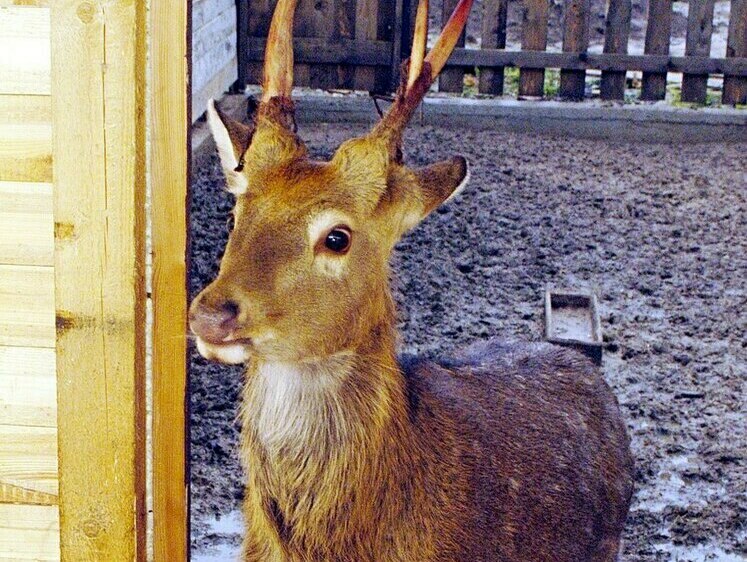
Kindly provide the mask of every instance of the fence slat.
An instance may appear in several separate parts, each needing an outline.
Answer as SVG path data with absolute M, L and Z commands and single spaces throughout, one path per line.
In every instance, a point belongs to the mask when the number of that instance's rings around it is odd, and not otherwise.
M 392 57 L 392 45 L 395 26 L 395 20 L 397 16 L 396 0 L 378 0 L 377 23 L 377 31 L 376 40 L 388 43 L 388 60 L 384 65 L 380 66 L 375 69 L 375 81 L 372 91 L 381 93 L 388 92 L 391 86 L 393 70 L 391 69 Z
M 566 0 L 565 5 L 563 37 L 563 43 L 562 47 L 564 52 L 586 53 L 589 41 L 589 0 Z M 560 86 L 559 93 L 562 98 L 574 100 L 582 100 L 585 92 L 585 70 L 576 70 L 562 69 L 560 75 Z
M 727 42 L 727 50 L 726 54 L 727 58 L 740 57 L 747 57 L 747 0 L 731 0 L 731 6 L 730 19 Z M 722 104 L 747 104 L 747 77 L 741 77 L 725 74 L 724 78 Z
M 610 0 L 605 25 L 605 40 L 603 52 L 607 54 L 627 54 L 631 17 L 631 0 Z M 626 71 L 603 71 L 602 75 L 600 93 L 601 98 L 605 100 L 624 100 L 626 81 Z
M 482 24 L 481 30 L 482 48 L 491 48 L 504 49 L 506 45 L 507 0 L 486 0 L 483 5 Z M 504 67 L 480 67 L 479 92 L 485 94 L 502 95 L 504 86 Z
M 672 14 L 672 0 L 650 0 L 645 40 L 645 55 L 668 55 L 670 47 Z M 667 71 L 643 72 L 641 99 L 650 101 L 663 100 L 666 94 Z
M 456 92 L 460 93 L 463 91 L 464 71 L 462 68 L 447 67 L 441 73 L 438 79 L 439 87 L 439 91 L 446 92 Z M 459 0 L 443 0 L 442 22 L 442 26 L 446 24 L 457 4 Z M 465 32 L 463 31 L 458 40 L 457 47 L 464 47 Z
M 689 0 L 688 25 L 686 43 L 686 55 L 710 56 L 713 15 L 715 0 Z M 683 75 L 681 98 L 683 102 L 705 103 L 707 95 L 707 86 L 708 74 L 693 74 L 687 73 Z
M 522 51 L 545 51 L 547 45 L 548 25 L 548 0 L 524 0 L 522 15 Z M 519 97 L 542 97 L 544 92 L 544 83 L 545 73 L 544 68 L 520 68 Z

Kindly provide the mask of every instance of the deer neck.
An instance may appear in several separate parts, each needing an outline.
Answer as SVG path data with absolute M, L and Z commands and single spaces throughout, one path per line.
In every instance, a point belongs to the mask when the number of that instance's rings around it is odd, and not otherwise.
M 254 496 L 254 506 L 273 504 L 282 516 L 283 526 L 291 528 L 308 543 L 310 536 L 331 537 L 328 526 L 337 524 L 341 528 L 354 529 L 356 522 L 369 527 L 374 514 L 367 512 L 393 493 L 403 493 L 404 487 L 394 484 L 400 480 L 409 482 L 414 463 L 403 460 L 412 458 L 412 431 L 409 424 L 404 378 L 396 361 L 394 323 L 388 321 L 372 328 L 372 334 L 357 348 L 312 361 L 295 363 L 257 362 L 249 367 L 243 405 L 243 453 L 248 475 L 247 493 Z M 400 507 L 406 503 L 390 497 L 389 505 Z M 344 515 L 345 524 L 335 519 Z

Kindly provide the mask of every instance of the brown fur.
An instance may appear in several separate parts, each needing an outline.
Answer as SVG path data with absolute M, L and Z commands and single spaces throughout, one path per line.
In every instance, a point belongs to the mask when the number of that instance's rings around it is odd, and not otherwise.
M 537 562 L 615 561 L 632 491 L 632 467 L 628 439 L 615 398 L 597 370 L 580 355 L 544 344 L 482 344 L 451 360 L 396 359 L 395 312 L 388 284 L 388 261 L 393 246 L 401 236 L 456 191 L 467 177 L 466 161 L 460 157 L 415 171 L 403 165 L 399 146 L 402 128 L 416 101 L 401 94 L 386 122 L 367 136 L 344 143 L 329 162 L 311 161 L 301 140 L 292 131 L 292 102 L 279 96 L 262 103 L 252 126 L 239 126 L 212 108 L 209 116 L 231 191 L 236 194 L 235 223 L 217 278 L 191 304 L 191 318 L 201 352 L 210 359 L 248 363 L 241 415 L 243 425 L 241 454 L 247 477 L 244 507 L 247 525 L 242 558 L 247 562 Z M 327 250 L 323 242 L 329 230 L 342 226 L 352 232 L 350 249 L 342 255 Z

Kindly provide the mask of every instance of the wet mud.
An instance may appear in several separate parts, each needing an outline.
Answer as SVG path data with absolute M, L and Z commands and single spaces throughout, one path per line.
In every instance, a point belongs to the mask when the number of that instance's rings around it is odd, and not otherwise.
M 397 246 L 393 262 L 393 281 L 399 309 L 402 351 L 452 350 L 477 339 L 493 337 L 533 340 L 543 339 L 543 295 L 545 288 L 590 288 L 598 293 L 604 340 L 603 374 L 618 396 L 631 435 L 636 467 L 636 494 L 624 534 L 623 562 L 747 560 L 747 157 L 747 145 L 708 145 L 624 144 L 514 134 L 413 127 L 407 137 L 406 160 L 417 166 L 460 152 L 472 165 L 472 179 L 462 194 L 438 210 Z M 196 552 L 232 551 L 239 542 L 236 526 L 208 525 L 216 516 L 235 515 L 243 495 L 236 418 L 242 370 L 206 362 L 191 350 L 191 431 L 193 544 Z M 224 190 L 217 160 L 214 156 L 192 171 L 191 295 L 214 277 L 227 235 L 226 220 L 233 201 Z M 327 158 L 345 138 L 364 132 L 361 127 L 318 124 L 299 131 L 316 155 Z

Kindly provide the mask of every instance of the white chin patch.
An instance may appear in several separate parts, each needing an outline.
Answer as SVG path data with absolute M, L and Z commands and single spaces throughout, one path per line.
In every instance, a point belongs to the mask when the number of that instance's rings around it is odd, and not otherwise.
M 242 344 L 234 343 L 221 344 L 217 345 L 206 342 L 198 337 L 196 340 L 197 350 L 206 359 L 232 365 L 245 363 L 250 359 L 250 353 L 248 347 Z

